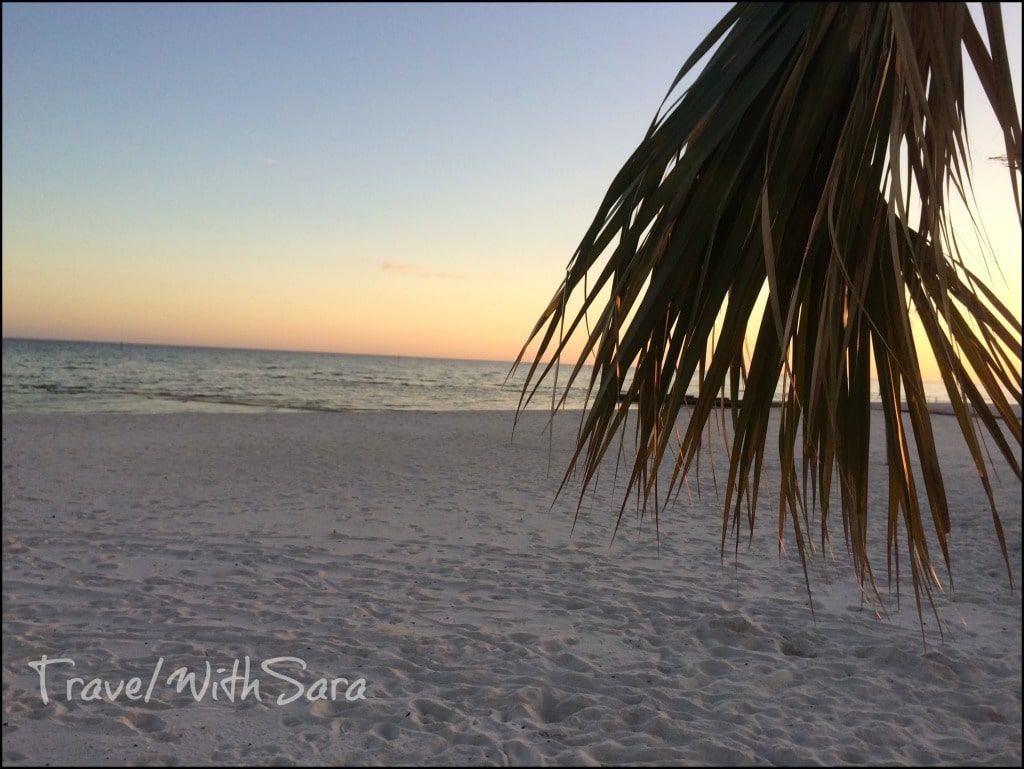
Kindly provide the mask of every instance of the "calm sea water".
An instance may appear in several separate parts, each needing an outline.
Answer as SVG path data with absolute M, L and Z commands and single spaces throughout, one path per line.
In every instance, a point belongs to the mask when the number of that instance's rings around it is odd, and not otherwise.
M 506 382 L 511 364 L 494 362 L 314 353 L 6 339 L 2 340 L 3 412 L 117 412 L 150 413 L 193 411 L 253 411 L 298 410 L 339 411 L 380 410 L 454 411 L 463 410 L 515 410 L 519 402 L 521 379 Z M 551 406 L 548 397 L 535 407 Z M 580 390 L 577 407 L 583 406 L 583 394 Z
M 2 340 L 3 412 L 116 412 L 149 413 L 193 411 L 250 411 L 305 410 L 330 411 L 404 410 L 429 411 L 516 410 L 525 369 L 508 381 L 509 363 L 316 353 L 6 339 Z M 930 401 L 948 401 L 939 384 L 926 383 Z M 586 394 L 579 386 L 566 403 L 571 408 L 583 408 Z M 545 385 L 544 394 L 536 398 L 531 408 L 550 408 L 550 385 Z

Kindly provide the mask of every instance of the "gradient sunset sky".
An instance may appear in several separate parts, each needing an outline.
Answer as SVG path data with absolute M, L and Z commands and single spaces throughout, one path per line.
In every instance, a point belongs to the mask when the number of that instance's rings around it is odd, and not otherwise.
M 645 132 L 682 62 L 728 8 L 728 4 L 72 5 L 3 3 L 3 336 L 512 360 L 558 284 L 611 179 Z M 980 95 L 967 105 L 979 207 L 1002 271 L 990 281 L 1019 316 L 1021 304 L 1020 229 L 1009 198 L 1007 169 L 985 158 L 1005 152 Z M 1021 5 L 1003 5 L 1020 107 Z

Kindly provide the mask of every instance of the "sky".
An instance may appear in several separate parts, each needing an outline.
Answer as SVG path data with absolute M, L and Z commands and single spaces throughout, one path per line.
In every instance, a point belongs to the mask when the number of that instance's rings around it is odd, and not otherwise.
M 513 360 L 554 291 L 614 175 L 643 136 L 684 60 L 730 4 L 443 4 L 75 5 L 3 3 L 3 336 L 502 360 Z M 1007 171 L 984 160 L 975 173 L 980 208 L 1002 270 L 991 282 L 1021 316 L 1020 228 L 1007 196 Z M 1020 4 L 1006 4 L 1004 13 L 1020 106 Z M 998 131 L 968 124 L 980 158 L 1004 153 Z

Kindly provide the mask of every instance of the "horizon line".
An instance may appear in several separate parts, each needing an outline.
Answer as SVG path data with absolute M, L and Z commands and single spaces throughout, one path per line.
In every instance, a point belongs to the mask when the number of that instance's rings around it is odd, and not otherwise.
M 324 355 L 335 355 L 426 360 L 445 360 L 500 364 L 512 366 L 514 361 L 498 359 L 448 356 L 438 356 L 394 353 L 346 352 L 339 351 L 304 349 L 289 349 L 274 347 L 253 347 L 207 344 L 194 344 L 159 342 L 123 341 L 42 337 L 2 336 L 0 342 L 37 342 L 126 346 L 153 347 L 250 352 L 267 352 Z

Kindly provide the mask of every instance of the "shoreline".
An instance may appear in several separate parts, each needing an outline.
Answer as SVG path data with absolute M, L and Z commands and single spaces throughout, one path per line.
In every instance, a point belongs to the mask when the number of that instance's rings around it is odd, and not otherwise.
M 178 414 L 235 414 L 248 415 L 271 414 L 393 414 L 507 414 L 514 418 L 516 413 L 535 413 L 551 414 L 550 406 L 533 403 L 520 412 L 513 407 L 503 408 L 430 408 L 423 406 L 396 408 L 335 407 L 311 405 L 278 405 L 267 403 L 178 396 L 143 396 L 134 403 L 160 403 L 163 408 L 141 408 L 137 405 L 128 405 L 121 408 L 100 408 L 95 404 L 76 409 L 36 408 L 27 407 L 3 408 L 2 417 L 98 415 L 168 416 Z M 937 415 L 954 415 L 951 402 L 931 400 L 926 403 L 929 413 Z M 558 410 L 558 414 L 566 415 L 579 414 L 583 410 L 578 407 L 568 407 Z M 1019 422 L 1022 417 L 1022 408 L 1011 403 L 1009 407 Z M 882 403 L 872 400 L 871 411 L 882 412 Z M 696 403 L 695 396 L 688 396 L 683 410 Z M 782 408 L 782 401 L 775 400 L 771 405 L 772 410 Z M 910 413 L 906 404 L 901 404 L 901 413 Z M 977 409 L 967 406 L 972 417 L 977 415 Z M 182 404 L 182 408 L 167 408 L 168 404 Z M 728 399 L 724 400 L 726 409 L 732 404 Z M 620 403 L 626 398 L 620 393 Z M 131 399 L 123 398 L 131 404 Z
M 574 529 L 578 487 L 554 500 L 572 444 L 578 412 L 563 412 L 552 435 L 543 432 L 547 411 L 525 411 L 512 434 L 514 412 L 211 413 L 3 415 L 4 764 L 160 765 L 174 763 L 425 765 L 831 763 L 1016 764 L 1021 756 L 1021 493 L 1017 479 L 1003 472 L 994 484 L 1017 587 L 1010 589 L 983 490 L 950 418 L 935 423 L 955 527 L 951 551 L 956 600 L 938 594 L 944 637 L 925 606 L 923 637 L 908 580 L 900 607 L 883 589 L 885 619 L 863 604 L 846 557 L 839 520 L 833 521 L 834 561 L 817 554 L 810 564 L 813 616 L 789 528 L 780 554 L 770 504 L 761 505 L 753 544 L 720 556 L 721 518 L 708 467 L 654 523 L 639 525 L 630 510 L 611 541 L 621 490 L 612 489 L 613 465 L 586 497 Z M 873 496 L 884 511 L 884 454 L 875 453 Z M 74 659 L 45 669 L 50 702 L 42 703 L 34 661 Z M 366 699 L 345 696 L 361 677 Z M 882 581 L 885 546 L 872 562 Z M 232 679 L 249 697 L 226 696 Z M 187 675 L 204 693 L 176 686 Z

